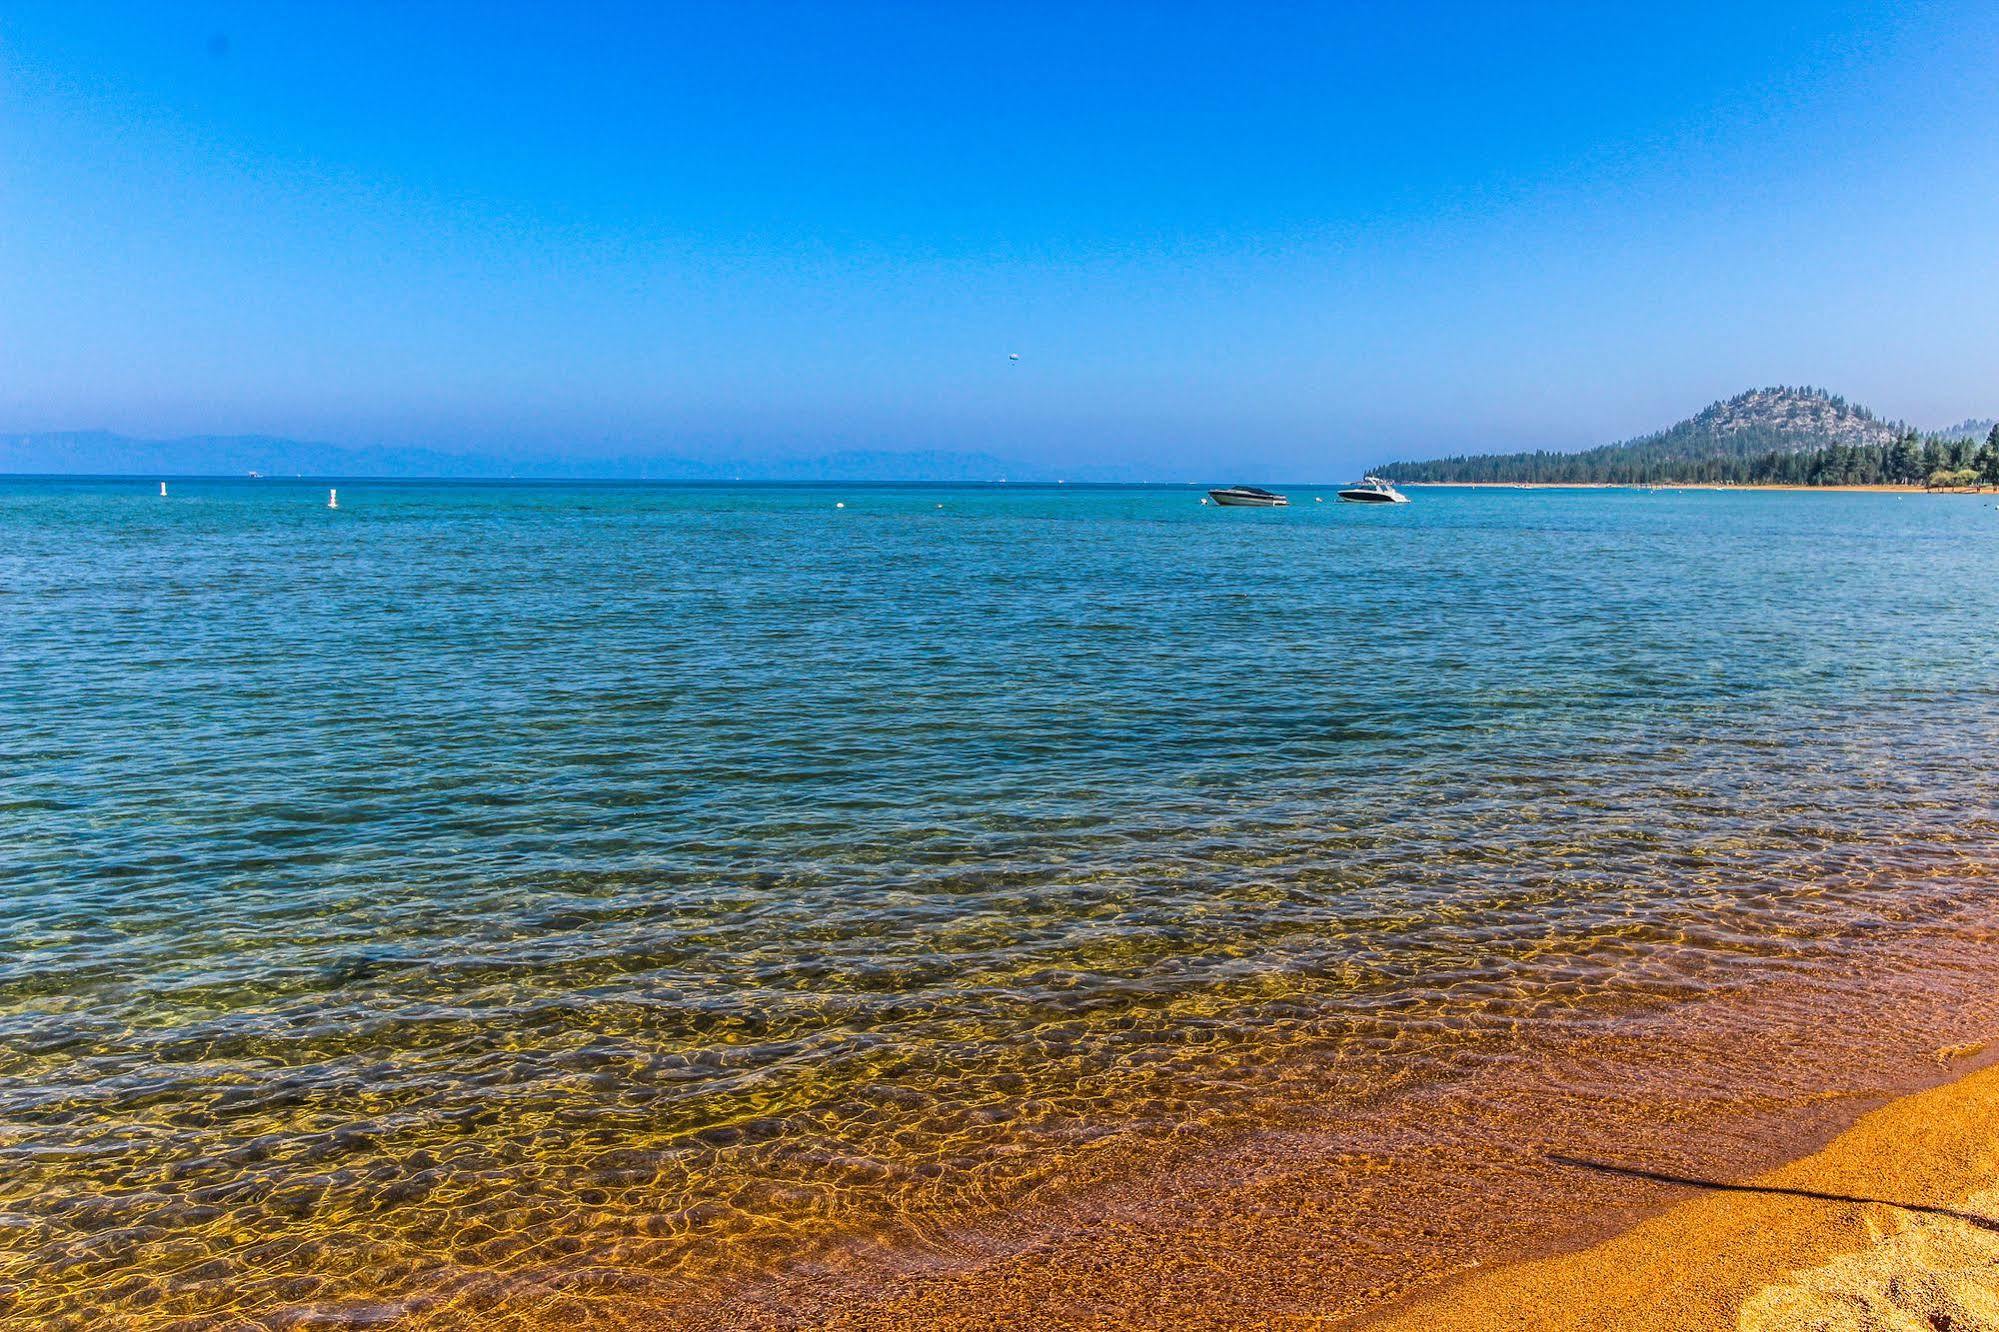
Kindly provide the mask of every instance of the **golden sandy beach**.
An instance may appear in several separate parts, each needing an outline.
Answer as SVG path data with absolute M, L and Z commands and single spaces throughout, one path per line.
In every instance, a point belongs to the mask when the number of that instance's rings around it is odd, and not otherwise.
M 1676 1330 L 1741 1328 L 1745 1332 L 1865 1332 L 1872 1329 L 1992 1329 L 1999 1325 L 1999 1070 L 1990 1066 L 1944 1086 L 1903 1098 L 1867 1115 L 1820 1152 L 1742 1183 L 1686 1179 L 1687 1200 L 1603 1243 L 1575 1253 L 1512 1266 L 1458 1283 L 1365 1326 L 1371 1332 L 1600 1328 Z

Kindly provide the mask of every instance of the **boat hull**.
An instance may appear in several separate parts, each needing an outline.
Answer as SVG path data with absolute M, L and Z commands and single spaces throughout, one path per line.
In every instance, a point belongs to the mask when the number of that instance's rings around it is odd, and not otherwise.
M 1408 503 L 1406 496 L 1392 496 L 1370 491 L 1358 491 L 1356 492 L 1341 492 L 1338 497 L 1342 502 L 1377 504 L 1387 504 Z
M 1216 505 L 1234 507 L 1287 507 L 1289 502 L 1287 497 L 1274 495 L 1249 495 L 1220 491 L 1210 491 L 1209 496 Z

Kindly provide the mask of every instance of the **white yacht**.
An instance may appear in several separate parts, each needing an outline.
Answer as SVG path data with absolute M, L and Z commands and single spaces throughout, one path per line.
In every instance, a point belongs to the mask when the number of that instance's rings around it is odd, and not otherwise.
M 1341 490 L 1338 495 L 1339 499 L 1346 502 L 1401 504 L 1409 502 L 1407 498 L 1384 479 L 1369 475 L 1358 485 Z

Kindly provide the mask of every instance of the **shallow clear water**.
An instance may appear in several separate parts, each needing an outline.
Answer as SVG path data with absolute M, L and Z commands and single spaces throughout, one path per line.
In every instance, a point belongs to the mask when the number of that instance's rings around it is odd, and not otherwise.
M 0 482 L 0 1324 L 211 1325 L 230 1315 L 365 1324 L 510 1318 L 732 1286 L 861 1235 L 898 1244 L 1081 1176 L 1090 1154 L 1139 1140 L 1221 1133 L 1325 1091 L 1378 1092 L 1442 1076 L 1468 1051 L 1863 955 L 1919 958 L 1924 939 L 1986 911 L 1999 775 L 1999 516 L 1988 497 L 1428 490 L 1396 509 L 1313 503 L 1306 487 L 1283 512 L 1202 508 L 1193 489 L 342 484 L 339 511 L 305 483 Z

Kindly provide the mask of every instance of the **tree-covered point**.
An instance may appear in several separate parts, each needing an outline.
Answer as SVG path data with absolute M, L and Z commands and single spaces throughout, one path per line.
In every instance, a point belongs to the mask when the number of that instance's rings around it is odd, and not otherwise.
M 1944 486 L 1999 484 L 1999 424 L 1981 438 L 1922 433 L 1898 423 L 1889 424 L 1821 389 L 1784 387 L 1753 391 L 1713 405 L 1698 415 L 1654 435 L 1574 453 L 1543 451 L 1459 456 L 1424 462 L 1401 462 L 1376 469 L 1379 475 L 1401 482 L 1862 485 L 1893 484 Z

